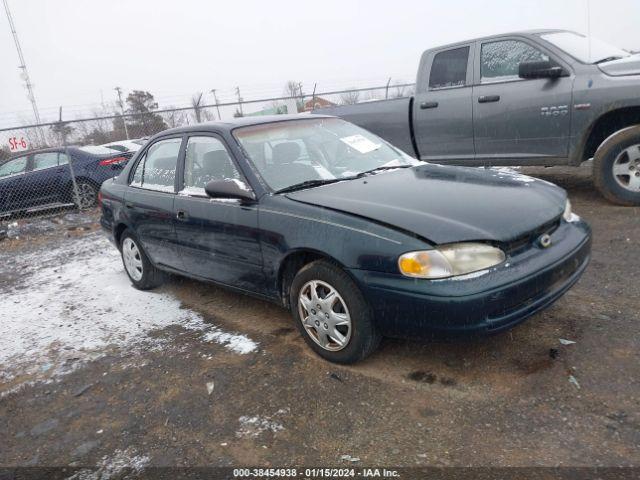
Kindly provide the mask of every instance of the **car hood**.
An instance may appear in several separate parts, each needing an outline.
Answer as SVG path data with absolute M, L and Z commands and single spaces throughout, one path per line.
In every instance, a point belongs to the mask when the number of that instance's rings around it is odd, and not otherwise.
M 636 54 L 624 58 L 603 63 L 597 66 L 606 74 L 612 76 L 640 75 L 640 55 Z
M 383 172 L 359 179 L 340 182 L 286 194 L 290 199 L 364 217 L 417 235 L 433 243 L 440 244 L 472 240 L 507 242 L 516 239 L 557 218 L 563 213 L 566 197 L 565 191 L 550 183 L 532 178 L 507 169 L 495 169 L 452 167 L 433 164 L 426 164 L 415 167 Z

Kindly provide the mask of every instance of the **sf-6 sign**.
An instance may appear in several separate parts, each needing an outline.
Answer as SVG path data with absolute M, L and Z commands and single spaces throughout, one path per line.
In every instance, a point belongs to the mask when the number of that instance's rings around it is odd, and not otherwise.
M 29 149 L 27 140 L 23 137 L 12 137 L 8 140 L 10 152 L 19 152 Z

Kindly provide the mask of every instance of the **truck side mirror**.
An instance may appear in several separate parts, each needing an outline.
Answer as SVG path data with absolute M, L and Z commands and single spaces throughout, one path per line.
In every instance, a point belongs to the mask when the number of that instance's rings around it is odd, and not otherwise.
M 537 61 L 521 62 L 519 65 L 519 77 L 525 79 L 548 78 L 558 78 L 569 74 L 560 66 L 548 60 L 544 61 Z

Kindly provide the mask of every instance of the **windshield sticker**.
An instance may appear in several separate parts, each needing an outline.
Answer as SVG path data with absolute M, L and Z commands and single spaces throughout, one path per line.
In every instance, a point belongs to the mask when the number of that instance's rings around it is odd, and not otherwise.
M 339 139 L 350 147 L 363 154 L 365 154 L 376 150 L 380 148 L 382 144 L 377 144 L 368 139 L 360 134 L 339 138 Z

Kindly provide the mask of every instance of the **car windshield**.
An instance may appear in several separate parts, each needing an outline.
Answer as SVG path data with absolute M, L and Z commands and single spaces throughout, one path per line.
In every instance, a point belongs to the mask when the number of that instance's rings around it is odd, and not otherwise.
M 554 32 L 540 35 L 542 39 L 546 40 L 581 62 L 594 64 L 626 57 L 631 55 L 629 52 L 609 44 L 594 37 L 590 37 L 572 32 Z
M 380 138 L 352 124 L 336 118 L 310 118 L 300 120 L 286 121 L 242 127 L 234 130 L 233 134 L 242 146 L 265 181 L 273 190 L 277 191 L 300 187 L 304 188 L 356 177 L 370 171 L 407 167 L 421 163 L 390 145 Z

